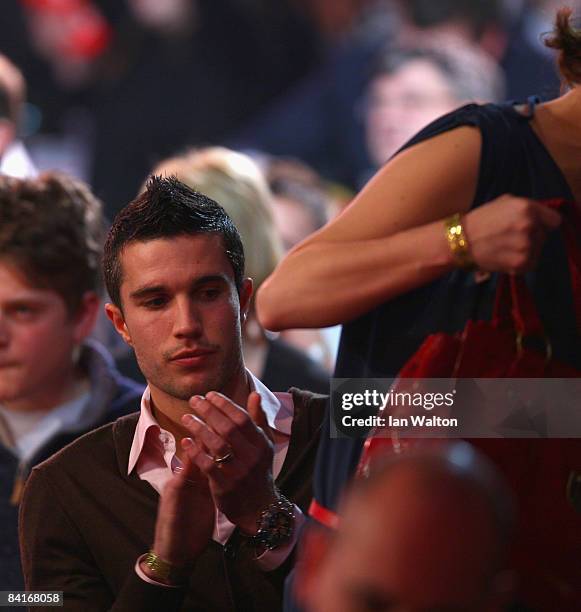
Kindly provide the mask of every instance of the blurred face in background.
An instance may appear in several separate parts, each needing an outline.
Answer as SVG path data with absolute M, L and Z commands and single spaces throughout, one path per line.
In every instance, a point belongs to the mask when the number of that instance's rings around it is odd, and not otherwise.
M 404 64 L 392 74 L 380 74 L 371 83 L 368 90 L 368 104 L 365 116 L 365 125 L 367 146 L 370 159 L 377 166 L 381 166 L 403 145 L 414 135 L 433 120 L 452 110 L 458 105 L 458 101 L 446 77 L 438 66 L 427 59 L 413 59 Z
M 19 268 L 4 260 L 0 260 L 0 403 L 11 410 L 20 411 L 49 409 L 58 404 L 67 392 L 73 376 L 75 348 L 91 330 L 96 310 L 96 295 L 90 305 L 84 302 L 77 315 L 71 316 L 63 299 L 55 290 L 34 287 Z
M 273 210 L 276 225 L 283 242 L 285 251 L 289 251 L 293 247 L 304 239 L 318 229 L 316 222 L 307 208 L 300 202 L 288 197 L 278 196 L 274 196 L 275 205 Z

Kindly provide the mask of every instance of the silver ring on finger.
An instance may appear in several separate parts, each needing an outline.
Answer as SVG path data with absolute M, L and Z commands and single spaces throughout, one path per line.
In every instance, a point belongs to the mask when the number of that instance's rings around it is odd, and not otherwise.
M 234 458 L 234 454 L 231 450 L 225 454 L 221 456 L 212 458 L 213 462 L 220 468 L 225 464 L 233 460 Z

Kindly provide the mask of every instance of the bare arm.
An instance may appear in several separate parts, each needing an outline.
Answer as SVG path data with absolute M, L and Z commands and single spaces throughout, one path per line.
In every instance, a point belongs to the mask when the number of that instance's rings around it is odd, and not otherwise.
M 257 311 L 262 324 L 269 329 L 278 330 L 295 327 L 320 327 L 345 322 L 392 298 L 425 284 L 450 271 L 454 265 L 445 237 L 442 220 L 453 213 L 468 211 L 475 195 L 480 158 L 481 134 L 475 127 L 460 127 L 414 146 L 397 156 L 377 174 L 341 215 L 290 252 L 257 294 Z M 558 224 L 560 216 L 527 199 L 504 196 L 467 214 L 464 223 L 474 260 L 482 270 L 520 272 L 533 265 L 544 238 L 544 230 Z
M 290 327 L 315 327 L 336 324 L 352 319 L 387 299 L 428 282 L 452 268 L 452 263 L 439 220 L 455 212 L 468 210 L 475 191 L 480 155 L 480 131 L 465 126 L 419 144 L 398 155 L 378 173 L 340 216 L 292 250 L 257 293 L 257 312 L 265 327 L 278 330 Z

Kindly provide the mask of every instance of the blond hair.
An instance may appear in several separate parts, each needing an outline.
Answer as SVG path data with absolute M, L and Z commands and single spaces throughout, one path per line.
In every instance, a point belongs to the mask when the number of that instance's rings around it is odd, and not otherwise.
M 271 193 L 261 171 L 255 162 L 248 156 L 223 147 L 211 147 L 202 149 L 189 151 L 183 155 L 170 158 L 159 163 L 152 173 L 173 176 L 191 188 L 202 193 L 219 203 L 225 210 L 240 233 L 244 248 L 246 264 L 246 275 L 253 278 L 255 291 L 273 271 L 280 260 L 283 252 L 281 241 L 274 224 Z
M 9 119 L 16 125 L 20 123 L 22 107 L 26 98 L 26 85 L 25 80 L 20 70 L 4 55 L 0 54 L 0 89 L 3 91 L 8 103 L 8 109 Z

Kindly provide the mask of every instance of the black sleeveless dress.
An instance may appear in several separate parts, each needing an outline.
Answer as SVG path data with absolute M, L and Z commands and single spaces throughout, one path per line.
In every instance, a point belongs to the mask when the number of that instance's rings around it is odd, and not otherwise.
M 441 331 L 454 332 L 463 329 L 468 319 L 490 319 L 496 284 L 495 276 L 485 283 L 475 284 L 474 275 L 457 270 L 432 283 L 380 305 L 366 314 L 344 325 L 335 373 L 336 378 L 378 378 L 395 376 L 429 333 Z M 473 208 L 506 194 L 537 199 L 560 198 L 573 199 L 571 191 L 560 169 L 530 126 L 536 100 L 530 99 L 530 116 L 523 116 L 510 104 L 467 105 L 437 120 L 423 130 L 407 144 L 406 148 L 432 137 L 461 126 L 474 126 L 480 129 L 482 136 L 482 148 L 478 183 Z M 564 243 L 559 232 L 549 234 L 537 268 L 526 277 L 557 359 L 581 368 L 581 341 L 577 334 L 574 307 Z M 360 456 L 363 439 L 330 439 L 330 419 L 328 415 L 320 444 L 315 481 L 315 499 L 319 506 L 334 511 L 342 488 L 354 471 Z M 422 168 L 418 168 L 418 180 L 421 180 Z

